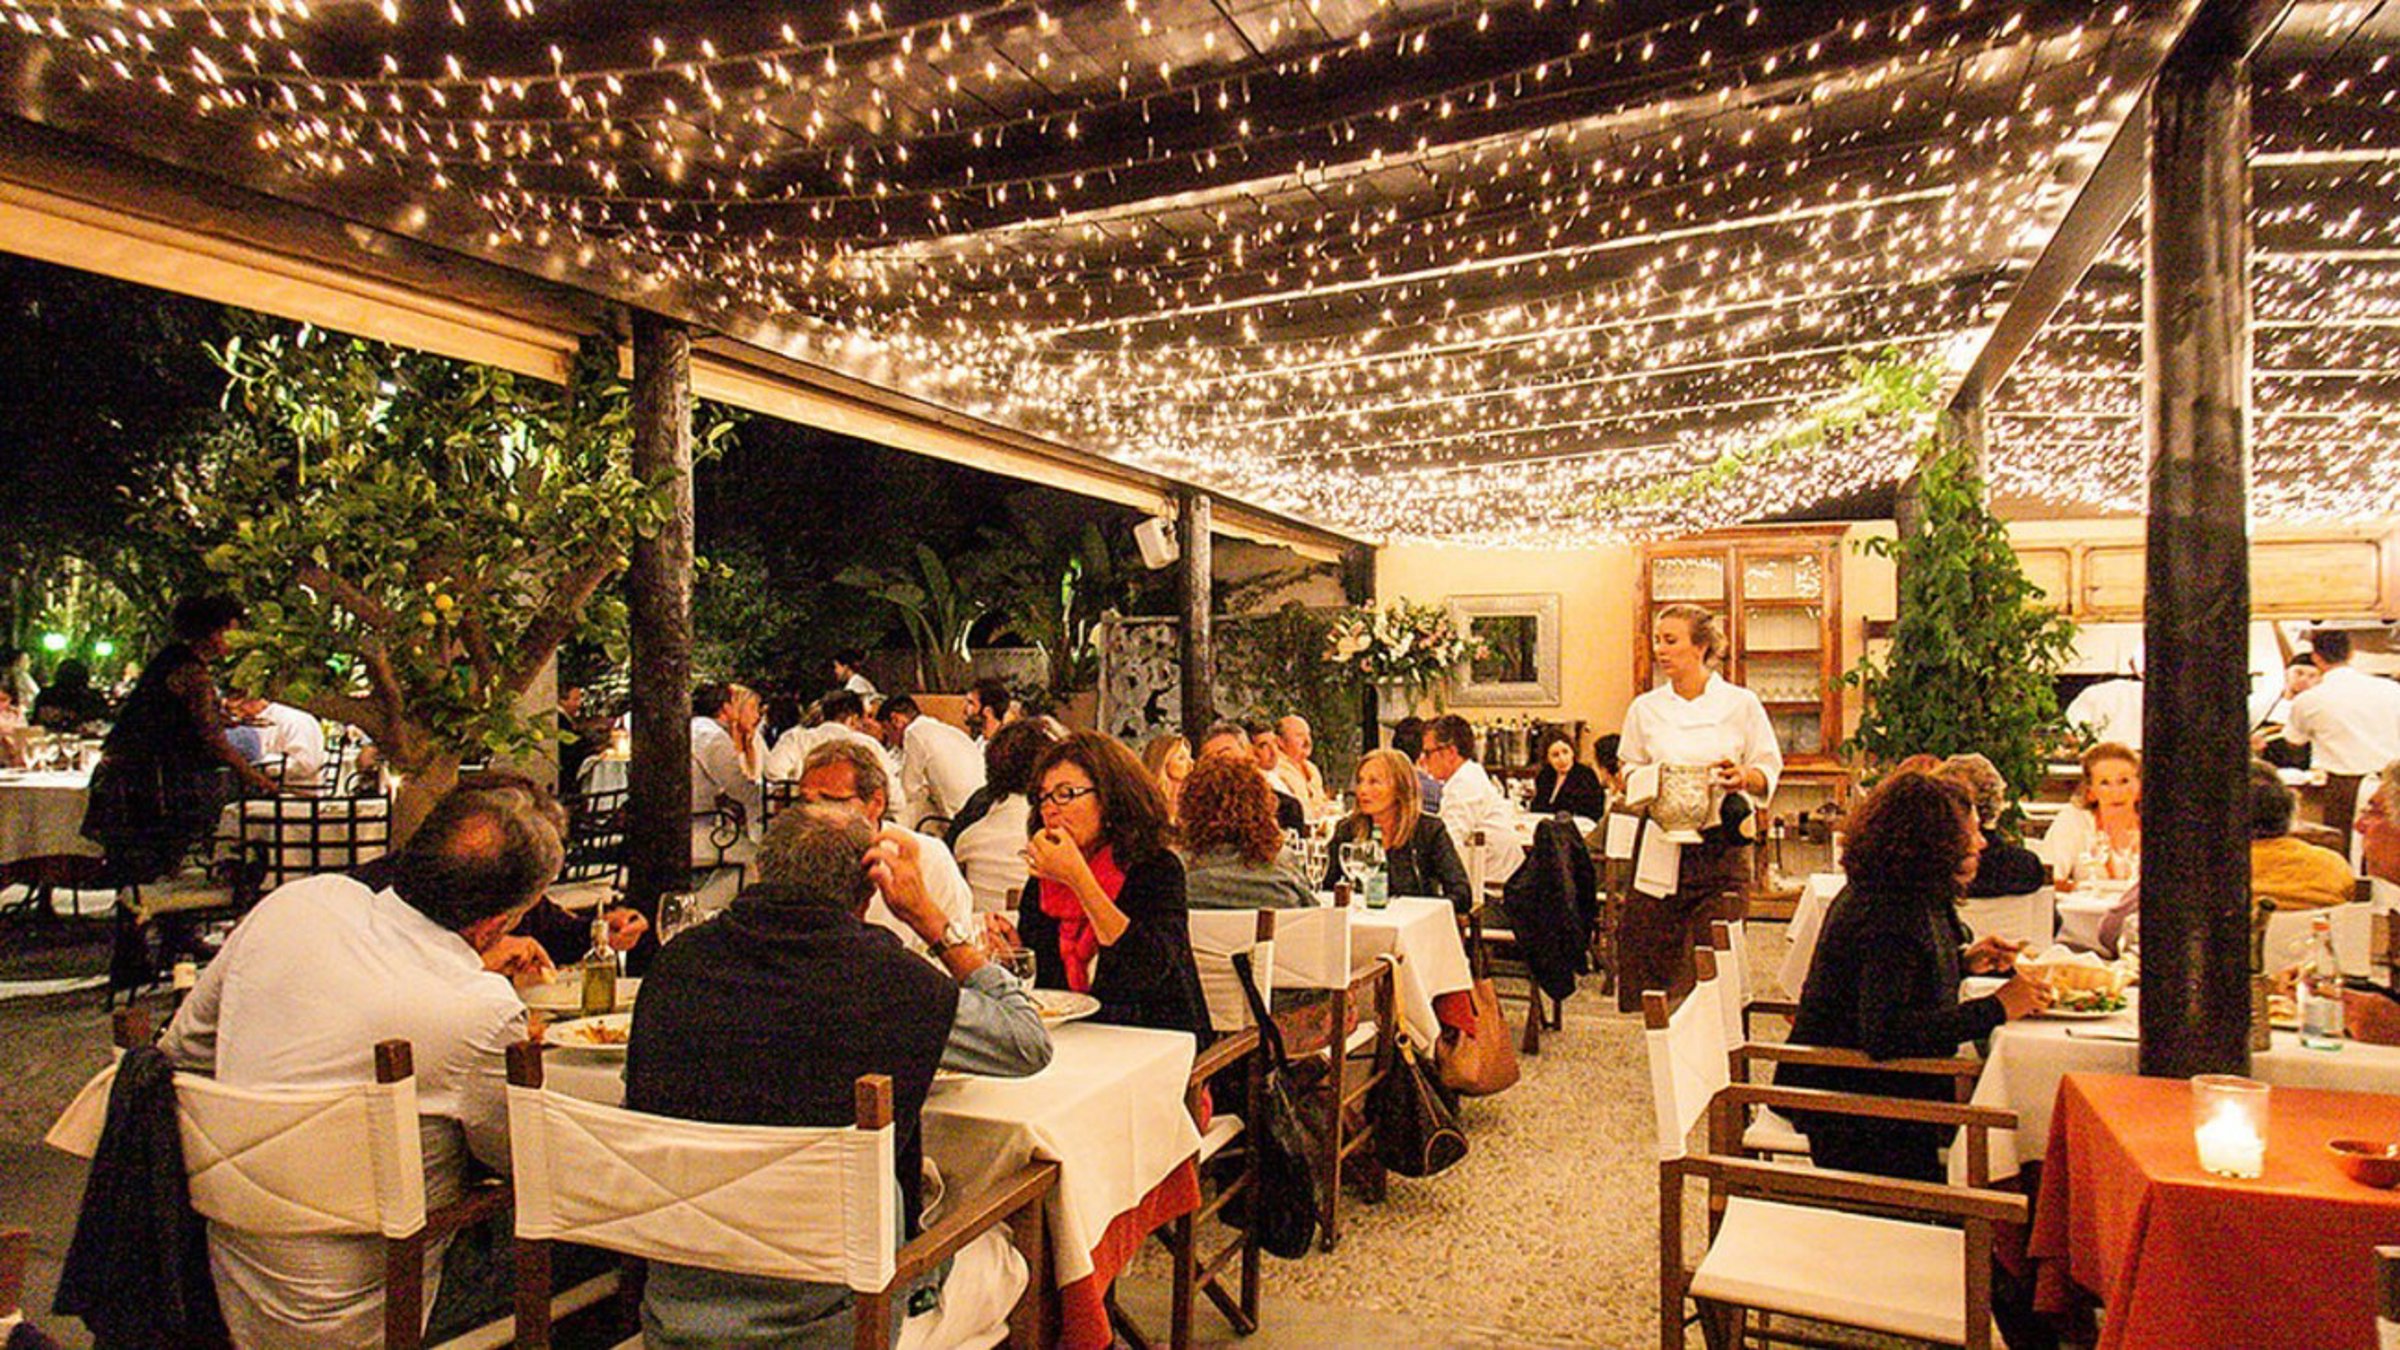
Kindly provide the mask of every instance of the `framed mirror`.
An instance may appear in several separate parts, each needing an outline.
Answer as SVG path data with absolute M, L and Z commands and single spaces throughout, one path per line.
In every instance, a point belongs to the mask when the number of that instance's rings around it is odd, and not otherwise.
M 1486 653 L 1461 665 L 1448 701 L 1459 706 L 1556 705 L 1561 701 L 1560 666 L 1559 597 L 1555 594 L 1452 596 L 1447 602 L 1457 627 L 1481 641 Z

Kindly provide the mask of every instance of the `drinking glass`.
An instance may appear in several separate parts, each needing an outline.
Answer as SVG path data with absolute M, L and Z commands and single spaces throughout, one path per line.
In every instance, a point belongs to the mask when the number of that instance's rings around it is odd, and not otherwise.
M 681 933 L 697 926 L 704 918 L 699 909 L 697 896 L 689 892 L 670 892 L 661 894 L 658 908 L 657 934 L 662 945 Z
M 1342 878 L 1356 885 L 1361 882 L 1372 866 L 1372 856 L 1376 850 L 1370 841 L 1349 841 L 1342 844 L 1339 851 L 1340 855 Z

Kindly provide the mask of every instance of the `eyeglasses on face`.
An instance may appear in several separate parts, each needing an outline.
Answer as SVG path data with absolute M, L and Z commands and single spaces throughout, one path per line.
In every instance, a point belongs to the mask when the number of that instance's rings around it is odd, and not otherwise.
M 1039 805 L 1049 805 L 1063 808 L 1085 797 L 1093 795 L 1098 791 L 1094 786 L 1070 786 L 1059 787 L 1036 795 L 1035 802 Z

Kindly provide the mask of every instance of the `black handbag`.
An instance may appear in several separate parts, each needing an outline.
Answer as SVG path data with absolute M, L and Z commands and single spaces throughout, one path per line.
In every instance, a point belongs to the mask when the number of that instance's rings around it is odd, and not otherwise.
M 1392 1069 L 1372 1088 L 1367 1105 L 1372 1116 L 1377 1157 L 1386 1169 L 1403 1177 L 1420 1178 L 1438 1174 L 1465 1157 L 1469 1146 L 1457 1123 L 1454 1107 L 1446 1100 L 1410 1044 L 1403 1037 Z
M 1254 1224 L 1260 1247 L 1279 1258 L 1296 1260 L 1306 1256 L 1314 1244 L 1320 1208 L 1312 1138 L 1291 1096 L 1284 1072 L 1285 1054 L 1281 1033 L 1252 982 L 1248 953 L 1236 953 L 1231 959 L 1260 1035 L 1259 1053 L 1265 1056 L 1259 1120 L 1247 1123 L 1248 1146 L 1258 1151 L 1259 1184 L 1239 1220 Z M 1229 1207 L 1225 1214 L 1228 1223 L 1237 1219 Z

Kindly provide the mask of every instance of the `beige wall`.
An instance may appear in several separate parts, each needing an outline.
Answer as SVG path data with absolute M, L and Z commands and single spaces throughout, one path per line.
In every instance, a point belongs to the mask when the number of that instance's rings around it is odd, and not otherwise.
M 1631 697 L 1631 650 L 1638 593 L 1638 549 L 1628 546 L 1542 550 L 1401 545 L 1377 551 L 1376 592 L 1380 603 L 1400 598 L 1435 603 L 1453 596 L 1508 594 L 1556 594 L 1560 602 L 1561 702 L 1549 705 L 1481 706 L 1459 710 L 1477 721 L 1520 714 L 1587 720 L 1600 732 L 1615 730 Z

